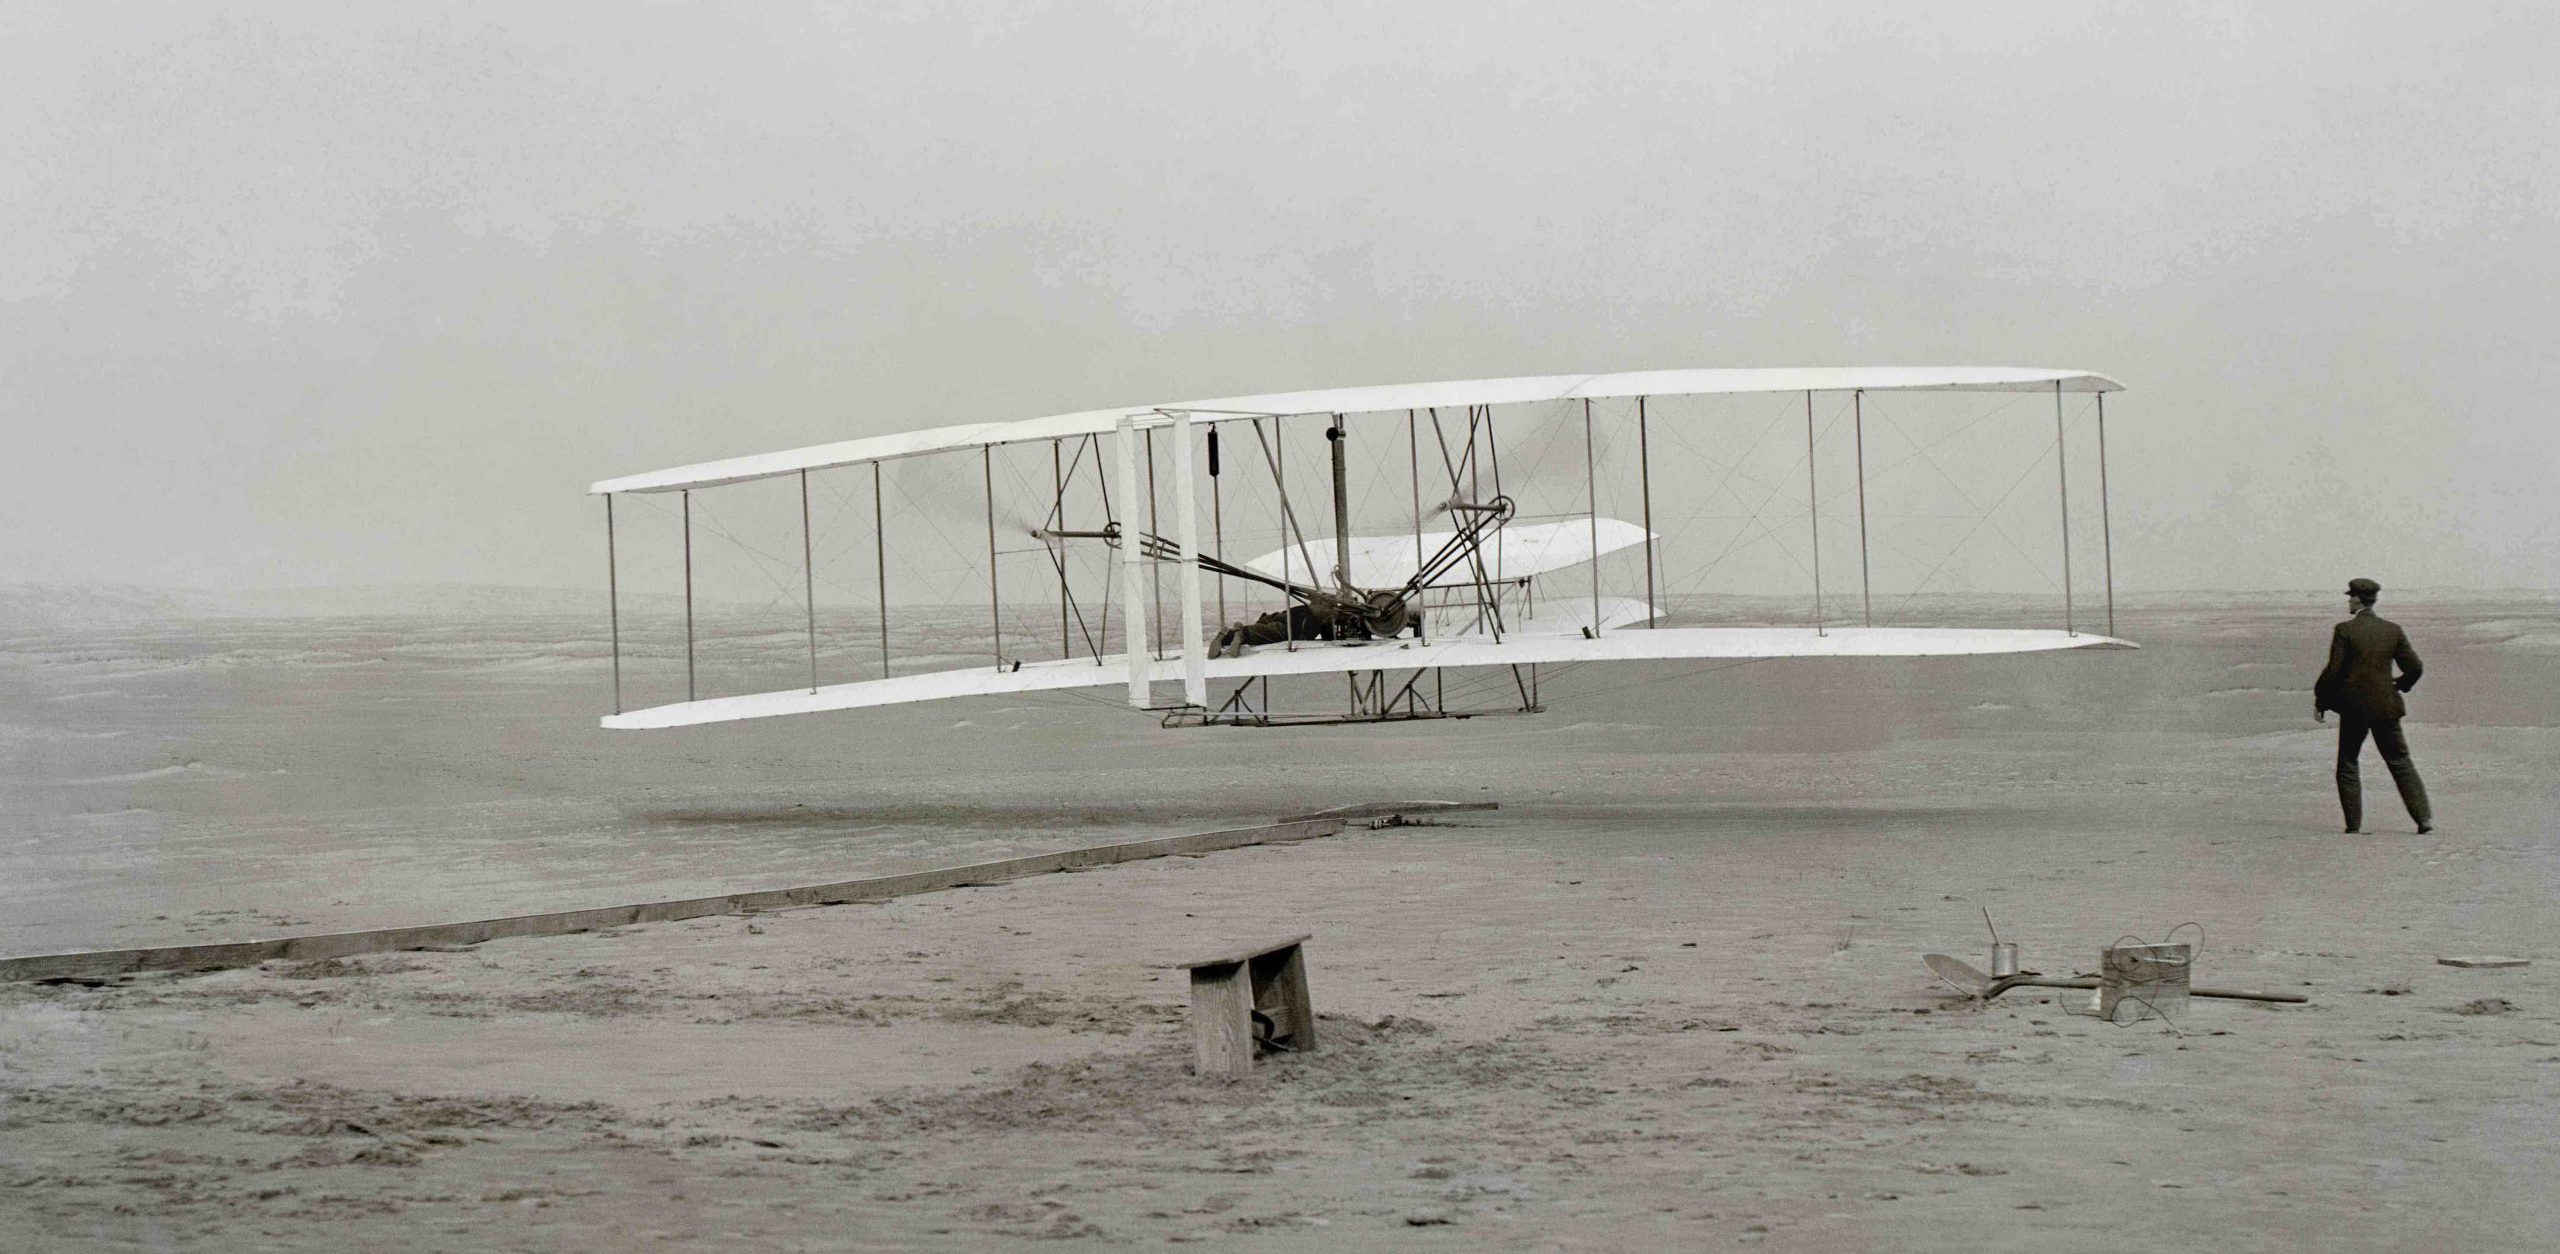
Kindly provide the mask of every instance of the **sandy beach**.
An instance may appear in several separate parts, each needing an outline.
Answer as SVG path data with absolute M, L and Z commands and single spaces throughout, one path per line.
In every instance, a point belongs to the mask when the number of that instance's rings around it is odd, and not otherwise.
M 1170 731 L 1065 697 L 629 736 L 594 730 L 601 664 L 589 622 L 284 617 L 19 631 L 0 666 L 7 756 L 0 951 L 16 954 L 430 921 L 805 882 L 1252 822 L 1350 800 L 1496 800 L 1496 814 L 895 900 L 108 986 L 0 986 L 0 1226 L 26 1249 L 776 1249 L 1227 1244 L 1240 1248 L 2539 1249 L 2560 1226 L 2560 911 L 2560 604 L 2547 595 L 2410 595 L 2392 608 L 2429 660 L 2409 726 L 2443 826 L 2419 837 L 2382 787 L 2362 837 L 2336 832 L 2327 729 L 2308 710 L 2329 598 L 2292 594 L 2129 603 L 2120 626 L 2140 653 L 1589 673 L 1556 683 L 1547 715 L 1395 729 Z M 1977 1006 L 1929 976 L 1924 951 L 1985 961 L 1984 909 L 2038 970 L 2091 970 L 2106 943 L 2199 925 L 2198 983 L 2307 994 L 2305 1007 L 2198 1001 L 2176 1024 L 2109 1025 L 2028 988 Z M 1304 931 L 1324 1043 L 1231 1086 L 1191 1076 L 1180 960 L 1233 940 Z M 2523 969 L 2459 970 L 2436 959 L 2485 952 L 2533 957 Z

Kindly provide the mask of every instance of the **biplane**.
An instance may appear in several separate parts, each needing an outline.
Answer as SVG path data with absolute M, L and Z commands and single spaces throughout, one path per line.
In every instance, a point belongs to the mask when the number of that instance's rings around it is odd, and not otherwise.
M 1111 687 L 1169 726 L 1360 723 L 1540 712 L 1540 668 L 1662 660 L 1930 657 L 2132 647 L 2113 634 L 2112 555 L 2104 483 L 2104 396 L 2122 385 L 2089 371 L 1996 367 L 1705 369 L 1454 381 L 1215 398 L 900 432 L 603 480 L 613 641 L 614 707 L 605 728 L 661 728 L 959 698 Z M 1978 393 L 2007 409 L 2046 393 L 2053 399 L 2050 433 L 2025 439 L 2056 461 L 2062 529 L 2059 627 L 1877 625 L 1869 576 L 1867 422 L 1882 397 Z M 1812 612 L 1800 623 L 1734 625 L 1686 616 L 1667 584 L 1676 540 L 1656 514 L 1696 515 L 1716 476 L 1714 454 L 1675 469 L 1655 464 L 1665 427 L 1692 423 L 1680 405 L 1718 397 L 1782 406 L 1750 448 L 1786 447 L 1783 431 L 1801 408 L 1801 477 L 1777 475 L 1748 522 L 1778 540 L 1773 502 L 1789 477 L 1800 483 L 1809 543 L 1786 542 L 1791 559 L 1810 557 Z M 798 492 L 798 591 L 805 597 L 806 682 L 723 696 L 698 692 L 694 592 L 697 494 L 773 480 Z M 614 503 L 675 493 L 684 533 L 685 699 L 625 709 L 623 600 Z M 823 675 L 811 476 L 827 476 L 836 520 L 869 512 L 877 652 L 836 647 Z M 946 590 L 935 647 L 892 657 L 890 570 L 928 532 L 946 551 L 984 559 L 983 627 L 958 625 Z M 2083 631 L 2072 606 L 2067 397 L 2095 411 L 2107 630 Z M 1859 582 L 1856 614 L 1824 601 L 1822 519 L 1845 528 L 1849 485 L 1822 496 L 1820 438 L 1845 453 L 1853 436 Z M 883 472 L 934 458 L 959 467 L 890 509 Z M 963 505 L 983 517 L 983 552 L 967 554 L 940 520 Z M 1274 702 L 1274 679 L 1324 694 L 1317 707 Z M 1944 478 L 1955 478 L 1927 443 L 1908 442 Z

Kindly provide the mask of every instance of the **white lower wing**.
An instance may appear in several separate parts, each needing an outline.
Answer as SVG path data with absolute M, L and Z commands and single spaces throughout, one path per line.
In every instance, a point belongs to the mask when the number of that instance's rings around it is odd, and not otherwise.
M 1240 658 L 1210 658 L 1206 672 L 1212 681 L 1360 671 L 1671 659 L 1918 657 L 2038 652 L 2069 649 L 2138 647 L 2108 636 L 2040 630 L 1921 628 L 1835 628 L 1822 635 L 1806 628 L 1636 628 L 1599 635 L 1508 635 L 1499 644 L 1477 635 L 1421 642 L 1406 640 L 1300 644 L 1295 650 L 1268 645 Z M 1107 655 L 1098 663 L 1088 658 L 1024 663 L 1017 669 L 947 670 L 830 686 L 699 700 L 626 712 L 602 718 L 602 727 L 617 729 L 662 728 L 967 697 L 1124 685 L 1128 674 L 1125 656 Z M 1177 656 L 1151 662 L 1151 677 L 1158 682 L 1179 683 L 1183 660 Z

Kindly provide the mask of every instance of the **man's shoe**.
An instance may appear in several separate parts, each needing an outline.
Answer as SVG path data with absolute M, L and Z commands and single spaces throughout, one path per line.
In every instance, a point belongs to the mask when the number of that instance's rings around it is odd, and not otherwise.
M 2359 827 L 2355 826 L 2348 826 L 2343 829 L 2343 834 L 2363 834 L 2363 830 Z
M 2427 834 L 2431 833 L 2433 829 L 2433 824 L 2423 822 L 2418 824 L 2416 829 L 2418 834 Z

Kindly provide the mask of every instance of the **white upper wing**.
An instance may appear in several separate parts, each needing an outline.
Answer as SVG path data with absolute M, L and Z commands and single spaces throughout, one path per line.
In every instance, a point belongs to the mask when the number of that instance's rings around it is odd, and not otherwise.
M 659 492 L 703 487 L 940 451 L 1108 433 L 1127 415 L 1162 422 L 1158 415 L 1183 410 L 1203 421 L 1299 414 L 1352 414 L 1490 404 L 1809 391 L 2060 391 L 2098 393 L 2122 390 L 2122 384 L 2106 376 L 2079 370 L 2007 367 L 1822 367 L 1676 370 L 1469 380 L 1319 390 L 1116 407 L 1010 422 L 968 424 L 898 433 L 714 461 L 595 482 L 590 493 Z

